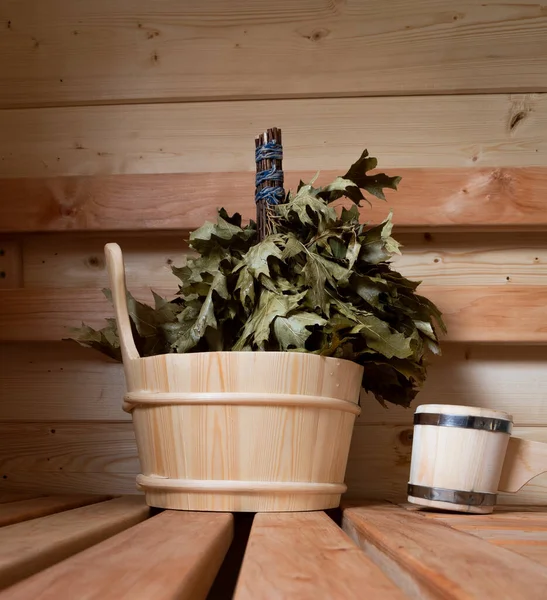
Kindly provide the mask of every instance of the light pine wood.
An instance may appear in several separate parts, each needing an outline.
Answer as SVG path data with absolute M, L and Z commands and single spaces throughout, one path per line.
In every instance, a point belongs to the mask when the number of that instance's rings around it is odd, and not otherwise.
M 539 285 L 521 286 L 517 285 L 497 286 L 433 286 L 425 285 L 418 288 L 418 292 L 434 301 L 443 312 L 449 333 L 442 340 L 456 342 L 470 342 L 543 343 L 547 341 L 547 331 L 543 324 L 547 294 L 547 287 Z M 65 339 L 70 336 L 69 327 L 79 327 L 82 322 L 98 328 L 105 326 L 104 319 L 113 315 L 112 306 L 100 290 L 67 288 L 63 289 L 43 288 L 38 295 L 31 289 L 1 291 L 2 311 L 0 315 L 0 341 L 49 341 Z M 134 289 L 134 296 L 141 301 L 153 302 L 150 290 Z M 158 289 L 159 294 L 165 290 Z
M 13 584 L 22 579 L 40 571 L 147 518 L 149 510 L 140 497 L 130 498 L 124 497 L 60 513 L 5 527 L 0 530 L 0 589 Z
M 324 512 L 294 514 L 259 514 L 255 517 L 233 600 L 271 600 L 279 598 L 290 598 L 296 600 L 328 600 L 335 598 L 354 600 L 365 598 L 373 600 L 378 599 L 402 600 L 404 596 L 396 587 L 348 538 Z
M 127 422 L 91 422 L 87 421 L 51 422 L 26 422 L 0 423 L 0 473 L 30 472 L 57 473 L 129 473 L 136 475 L 139 471 L 139 465 L 134 432 L 132 424 Z
M 101 175 L 141 173 L 217 173 L 254 171 L 253 141 L 255 134 L 275 122 L 283 131 L 286 170 L 297 171 L 336 170 L 342 174 L 367 146 L 372 155 L 380 157 L 380 168 L 392 170 L 405 167 L 544 167 L 547 159 L 547 139 L 542 134 L 547 126 L 547 98 L 541 95 L 477 95 L 427 97 L 349 98 L 297 100 L 187 103 L 7 110 L 0 113 L 0 178 L 25 177 L 50 177 L 60 175 Z M 47 223 L 58 209 L 59 191 L 51 190 L 39 221 Z M 65 201 L 60 209 L 63 215 L 75 217 L 76 207 Z M 253 183 L 250 177 L 243 198 L 252 205 Z M 466 210 L 473 212 L 476 203 L 459 198 Z M 200 189 L 197 197 L 213 211 L 212 202 L 205 202 Z M 155 221 L 157 200 L 148 220 Z M 183 193 L 176 195 L 176 205 L 184 201 Z M 427 188 L 425 197 L 432 198 L 437 195 Z M 484 179 L 478 179 L 478 187 L 484 186 Z M 489 213 L 494 220 L 498 209 Z M 200 207 L 199 222 L 204 213 Z
M 130 473 L 111 471 L 100 472 L 60 471 L 51 472 L 45 471 L 30 471 L 18 470 L 2 474 L 2 488 L 7 491 L 20 493 L 24 492 L 35 496 L 43 494 L 74 494 L 131 495 L 143 497 L 142 493 L 137 489 L 135 481 L 135 473 Z
M 122 365 L 98 353 L 67 342 L 22 342 L 0 344 L 0 421 L 10 422 L 25 421 L 31 413 L 34 420 L 52 423 L 63 421 L 129 421 L 131 416 L 122 410 L 122 402 L 125 388 Z M 416 399 L 413 408 L 407 409 L 391 405 L 386 410 L 373 398 L 363 394 L 361 399 L 362 413 L 356 420 L 357 425 L 411 425 L 415 406 L 428 403 L 467 404 L 505 411 L 513 414 L 517 426 L 540 426 L 547 421 L 547 404 L 543 401 L 547 391 L 547 345 L 532 346 L 443 344 L 443 357 L 433 357 L 426 384 Z M 40 402 L 35 401 L 39 394 Z
M 0 506 L 0 527 L 2 527 L 20 522 L 45 516 L 56 513 L 107 500 L 112 498 L 108 496 L 72 495 L 65 495 L 61 496 L 49 496 L 38 498 L 16 501 Z
M 467 517 L 463 515 L 442 513 L 419 513 L 426 517 L 442 517 L 442 520 L 453 528 L 473 535 L 483 539 L 496 546 L 500 546 L 547 566 L 547 514 L 545 506 L 537 508 L 532 512 L 525 512 L 522 507 L 496 507 L 494 513 L 490 515 Z
M 82 348 L 75 343 L 64 342 L 50 343 L 33 343 L 0 343 L 0 421 L 26 421 L 30 414 L 35 421 L 105 421 L 130 420 L 130 416 L 122 410 L 122 400 L 125 388 L 122 364 L 91 350 Z
M 111 230 L 144 230 L 195 229 L 208 219 L 215 219 L 219 201 L 230 212 L 240 212 L 246 219 L 254 218 L 252 197 L 255 176 L 249 172 L 108 175 L 97 165 L 98 173 L 92 176 L 49 177 L 49 168 L 45 172 L 21 173 L 22 177 L 30 175 L 36 178 L 0 178 L 0 195 L 11 200 L 0 205 L 0 230 L 12 232 L 28 231 Z M 454 163 L 462 168 L 435 168 L 435 162 L 417 169 L 401 168 L 397 157 L 385 165 L 385 149 L 379 160 L 382 166 L 403 177 L 398 192 L 387 190 L 388 205 L 378 201 L 362 209 L 362 219 L 378 221 L 386 217 L 389 207 L 394 208 L 394 221 L 398 227 L 475 227 L 504 229 L 511 227 L 531 229 L 545 224 L 545 193 L 547 189 L 547 170 L 544 166 L 521 168 L 476 168 L 474 163 Z M 325 184 L 342 174 L 361 151 L 361 146 L 347 160 L 336 164 L 337 170 L 324 170 L 332 158 L 321 155 L 311 167 L 321 169 L 317 183 Z M 316 173 L 312 170 L 288 170 L 285 177 L 285 189 L 296 189 L 299 180 L 310 181 Z M 287 147 L 287 161 L 291 168 L 300 151 L 300 141 L 293 147 Z M 82 167 L 79 163 L 69 169 L 77 174 Z M 427 210 L 422 210 L 423 197 L 428 197 Z M 520 156 L 516 151 L 513 158 L 506 161 L 510 165 Z M 178 252 L 183 242 L 179 235 Z M 159 164 L 157 170 L 167 169 Z M 377 151 L 370 144 L 370 152 Z M 35 148 L 29 139 L 29 148 Z
M 0 424 L 0 473 L 9 477 L 1 482 L 3 487 L 53 493 L 96 493 L 137 494 L 135 479 L 139 471 L 138 456 L 132 423 L 69 422 L 28 423 L 17 422 Z M 413 429 L 411 425 L 401 426 L 361 426 L 354 428 L 345 479 L 348 488 L 347 497 L 368 498 L 384 498 L 396 501 L 405 498 L 410 466 Z M 516 494 L 499 494 L 497 502 L 523 505 L 541 503 L 547 496 L 547 475 L 536 477 Z M 547 443 L 547 427 L 515 427 L 514 434 L 518 437 Z
M 458 7 L 448 0 L 435 2 L 402 0 L 376 5 L 352 0 L 337 4 L 316 0 L 277 3 L 275 7 L 263 0 L 250 3 L 240 0 L 228 4 L 214 0 L 187 5 L 171 0 L 158 3 L 139 1 L 111 3 L 106 0 L 77 4 L 46 0 L 35 6 L 31 1 L 5 1 L 0 15 L 5 31 L 0 43 L 0 50 L 5 59 L 0 70 L 0 106 L 29 106 L 174 99 L 195 100 L 223 98 L 375 95 L 458 93 L 470 91 L 547 91 L 544 75 L 547 65 L 544 35 L 545 15 L 541 5 L 518 2 L 509 4 L 470 2 Z M 275 58 L 266 70 L 260 59 L 262 48 L 268 47 Z
M 36 600 L 56 600 L 67 595 L 83 600 L 133 598 L 137 600 L 204 600 L 233 538 L 233 516 L 228 514 L 195 513 L 166 511 L 156 516 L 83 551 L 28 579 L 0 594 L 0 599 L 13 600 L 32 598 Z
M 346 487 L 343 482 L 362 379 L 362 367 L 349 361 L 302 353 L 272 352 L 220 352 L 160 355 L 140 359 L 133 340 L 126 302 L 125 276 L 122 252 L 118 244 L 106 244 L 105 251 L 122 353 L 127 389 L 124 410 L 131 411 L 142 470 L 136 481 L 150 506 L 191 510 L 237 511 L 263 511 L 312 510 L 336 507 Z
M 461 600 L 492 598 L 503 600 L 525 600 L 542 597 L 547 586 L 547 570 L 538 564 L 501 547 L 494 546 L 485 541 L 424 517 L 414 512 L 391 506 L 375 506 L 345 508 L 343 519 L 343 529 L 365 552 L 410 597 L 422 600 L 444 599 Z
M 418 486 L 458 491 L 483 493 L 492 495 L 497 493 L 510 434 L 476 429 L 468 429 L 457 427 L 445 427 L 415 424 L 414 428 L 409 483 Z M 438 405 L 417 406 L 416 414 L 434 414 L 491 418 L 512 422 L 512 416 L 504 412 L 475 407 Z M 480 514 L 491 513 L 494 505 L 457 504 L 442 501 L 425 499 L 409 494 L 408 501 L 419 505 L 448 510 Z
M 516 492 L 524 486 L 530 480 L 540 474 L 547 472 L 547 443 L 536 442 L 512 437 L 509 442 L 499 485 L 499 489 L 506 492 Z
M 403 246 L 401 255 L 394 257 L 393 266 L 406 276 L 429 285 L 498 285 L 547 285 L 547 239 L 543 232 L 475 232 L 453 232 L 413 233 L 396 227 L 395 237 Z M 22 244 L 24 249 L 24 280 L 26 289 L 41 289 L 53 286 L 60 288 L 83 288 L 101 289 L 109 285 L 103 253 L 104 245 L 113 238 L 113 234 L 56 233 L 24 235 Z M 151 288 L 171 295 L 177 291 L 178 280 L 171 271 L 171 265 L 182 267 L 190 253 L 181 234 L 150 231 L 140 233 L 116 232 L 115 236 L 124 251 L 128 287 L 133 290 Z

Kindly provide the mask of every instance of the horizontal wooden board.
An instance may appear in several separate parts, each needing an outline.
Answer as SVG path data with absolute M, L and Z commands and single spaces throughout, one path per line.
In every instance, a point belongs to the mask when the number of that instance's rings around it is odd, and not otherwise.
M 443 313 L 448 329 L 447 341 L 469 342 L 542 343 L 547 342 L 547 327 L 545 320 L 547 313 L 547 287 L 508 285 L 502 288 L 498 286 L 420 286 L 418 292 L 434 301 Z M 60 340 L 70 336 L 69 327 L 79 327 L 83 322 L 94 327 L 101 327 L 105 325 L 104 319 L 113 315 L 112 307 L 100 290 L 90 289 L 62 289 L 42 288 L 38 292 L 30 289 L 14 290 L 0 290 L 2 309 L 0 316 L 0 341 L 37 341 Z M 150 290 L 132 290 L 136 298 L 152 303 Z M 158 289 L 162 295 L 166 290 Z
M 307 0 L 296 3 L 285 0 L 272 5 L 264 0 L 225 2 L 215 0 L 182 4 L 174 0 L 152 3 L 141 0 L 113 4 L 107 0 L 97 0 L 92 3 L 66 3 L 61 0 L 44 0 L 37 5 L 30 1 L 10 0 L 2 3 L 0 18 L 4 31 L 0 43 L 0 51 L 4 59 L 0 73 L 0 105 L 36 105 L 178 99 L 304 96 L 458 92 L 475 90 L 506 91 L 546 90 L 547 51 L 545 44 L 546 17 L 542 5 L 520 2 L 508 4 L 471 2 L 456 6 L 448 0 L 434 2 L 401 0 L 378 4 L 350 0 L 346 2 Z M 265 64 L 265 56 L 276 56 Z
M 117 232 L 109 234 L 78 234 L 70 233 L 25 235 L 22 241 L 24 264 L 23 275 L 25 289 L 41 289 L 45 287 L 102 289 L 109 286 L 104 255 L 104 244 L 116 240 L 121 246 L 124 254 L 127 284 L 130 289 L 149 288 L 176 292 L 179 281 L 171 272 L 171 265 L 181 267 L 190 254 L 182 235 L 178 233 L 148 233 L 134 234 Z M 431 285 L 547 285 L 547 236 L 542 232 L 514 232 L 509 235 L 501 232 L 449 233 L 440 231 L 433 233 L 408 233 L 399 229 L 393 234 L 402 245 L 402 255 L 394 257 L 393 266 L 407 277 Z
M 204 600 L 228 549 L 233 536 L 233 515 L 225 513 L 200 513 L 180 511 L 166 511 L 120 533 L 10 588 L 8 593 L 11 600 L 38 598 L 42 600 L 56 600 L 64 595 L 67 589 L 74 590 L 79 598 L 100 598 L 104 600 L 118 600 L 125 597 L 140 600 Z
M 122 365 L 100 354 L 80 347 L 73 343 L 63 343 L 0 344 L 0 420 L 6 421 L 31 420 L 37 421 L 52 420 L 130 420 L 130 415 L 122 411 L 122 403 L 125 387 Z
M 111 496 L 88 495 L 79 495 L 72 495 L 49 496 L 12 502 L 0 506 L 0 527 L 2 527 L 52 514 L 111 499 Z M 0 451 L 0 456 L 4 452 Z
M 390 580 L 388 576 L 360 551 L 332 520 L 323 511 L 293 513 L 258 513 L 254 519 L 233 600 L 272 600 L 279 598 L 327 600 L 337 598 L 348 600 L 402 600 L 406 597 Z
M 6 478 L 2 480 L 2 488 L 10 492 L 44 494 L 75 494 L 128 495 L 143 496 L 136 488 L 135 474 L 121 473 L 95 473 L 65 472 L 61 471 L 55 472 L 30 472 L 19 471 L 6 474 Z
M 130 422 L 53 422 L 43 423 L 0 423 L 0 474 L 19 471 L 95 473 L 129 473 L 135 475 L 140 471 L 133 427 Z
M 100 354 L 67 342 L 42 343 L 0 343 L 0 421 L 109 421 L 130 420 L 130 416 L 121 409 L 125 386 L 122 365 Z M 427 403 L 461 404 L 497 409 L 512 413 L 518 426 L 547 424 L 547 404 L 544 399 L 547 394 L 547 345 L 530 346 L 443 344 L 443 357 L 432 357 L 425 386 L 414 402 L 414 406 Z M 362 395 L 362 412 L 357 422 L 361 424 L 384 424 L 407 425 L 412 423 L 413 410 L 390 405 L 384 409 L 375 399 Z
M 140 470 L 132 423 L 59 422 L 33 423 L 0 423 L 0 476 L 7 476 L 1 483 L 15 490 L 39 490 L 45 493 L 106 493 L 107 489 L 116 494 L 136 492 L 134 479 Z M 405 498 L 409 472 L 413 429 L 411 425 L 403 426 L 362 426 L 354 429 L 346 477 L 349 498 L 384 498 L 397 501 Z M 547 504 L 547 474 L 535 479 L 516 494 L 500 494 L 500 502 L 512 504 Z M 527 439 L 547 442 L 547 427 L 516 427 L 514 434 Z
M 398 501 L 407 497 L 406 490 L 410 469 L 413 429 L 411 425 L 408 426 L 367 426 L 355 428 L 351 446 L 345 480 L 348 487 L 347 498 L 363 498 L 386 499 Z M 498 495 L 498 502 L 502 504 L 521 505 L 547 504 L 547 473 L 537 477 L 527 484 L 516 494 L 502 493 Z M 514 435 L 536 441 L 547 442 L 547 427 L 514 427 Z
M 0 589 L 13 584 L 20 580 L 46 568 L 143 520 L 148 517 L 150 510 L 141 498 L 119 498 L 24 522 L 5 527 L 0 530 Z
M 254 218 L 253 188 L 254 178 L 253 173 L 203 173 L 110 175 L 0 179 L 0 195 L 7 200 L 0 207 L 0 231 L 9 232 L 43 231 L 154 230 L 190 230 L 201 226 L 205 220 L 216 220 L 216 208 L 224 206 L 228 212 L 240 212 L 245 219 Z M 387 190 L 387 203 L 376 200 L 361 209 L 363 221 L 380 222 L 393 208 L 396 227 L 432 228 L 529 229 L 547 225 L 545 193 L 547 189 L 547 167 L 497 168 L 466 168 L 451 169 L 429 168 L 395 170 L 402 178 L 398 192 Z M 288 171 L 284 187 L 295 190 L 299 180 L 310 181 L 315 174 L 310 171 Z M 346 170 L 342 168 L 337 171 L 320 172 L 318 183 L 328 183 Z
M 526 600 L 540 597 L 547 586 L 547 570 L 538 564 L 509 551 L 449 527 L 439 521 L 425 518 L 419 513 L 388 505 L 379 505 L 347 508 L 344 512 L 342 526 L 355 543 L 411 597 L 430 600 L 450 599 L 457 600 L 479 600 L 496 597 L 502 600 Z
M 543 95 L 499 95 L 418 97 L 359 98 L 191 103 L 6 110 L 0 112 L 0 178 L 52 177 L 63 175 L 95 175 L 162 173 L 225 173 L 254 171 L 254 138 L 271 125 L 282 128 L 285 153 L 284 166 L 287 171 L 335 170 L 343 174 L 365 147 L 378 158 L 381 169 L 449 167 L 544 167 L 547 159 L 547 97 Z M 64 196 L 63 183 L 52 183 L 40 213 L 41 220 L 48 222 L 60 209 L 62 220 L 76 222 L 78 209 Z M 214 205 L 221 203 L 233 184 L 229 179 L 225 185 L 209 175 L 208 185 L 222 192 L 214 196 Z M 244 206 L 252 205 L 254 187 L 250 176 L 243 189 Z M 200 197 L 202 205 L 213 204 L 212 197 L 198 190 L 192 197 Z M 71 194 L 86 195 L 86 186 L 75 180 Z M 463 210 L 472 211 L 476 202 L 463 198 Z M 429 204 L 436 195 L 435 191 L 427 186 L 424 190 Z M 146 196 L 154 196 L 154 206 L 157 211 L 159 195 L 147 190 Z M 132 197 L 129 201 L 130 211 L 141 212 Z M 495 220 L 497 211 L 494 197 L 490 217 Z M 150 221 L 158 221 L 152 212 L 145 217 Z M 188 193 L 177 195 L 177 206 Z M 453 212 L 463 211 L 456 205 Z M 526 196 L 520 202 L 528 205 Z M 484 186 L 484 178 L 476 183 Z

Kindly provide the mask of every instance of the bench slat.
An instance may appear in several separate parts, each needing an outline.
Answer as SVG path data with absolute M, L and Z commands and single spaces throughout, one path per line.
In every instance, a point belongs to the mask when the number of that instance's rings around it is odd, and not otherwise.
M 333 598 L 379 600 L 400 600 L 406 597 L 350 540 L 332 520 L 323 512 L 312 513 L 256 514 L 235 593 L 234 600 L 265 600 L 287 598 L 294 600 L 329 600 Z
M 120 498 L 8 526 L 0 529 L 0 590 L 22 579 L 40 571 L 147 518 L 150 512 L 141 496 Z
M 9 525 L 45 516 L 67 510 L 73 509 L 92 504 L 109 500 L 113 496 L 87 495 L 77 494 L 79 495 L 71 495 L 51 496 L 11 502 L 7 504 L 0 505 L 0 528 Z
M 413 597 L 428 599 L 461 600 L 496 598 L 500 600 L 525 600 L 544 597 L 547 586 L 547 568 L 510 551 L 468 534 L 451 528 L 440 520 L 425 518 L 419 512 L 406 510 L 393 506 L 378 505 L 346 508 L 343 518 L 343 528 L 354 541 L 406 592 Z
M 25 600 L 30 598 L 44 600 L 55 600 L 62 598 L 117 600 L 124 598 L 135 600 L 200 600 L 205 598 L 233 538 L 233 516 L 226 513 L 196 513 L 172 511 L 166 511 L 29 578 L 4 592 L 10 600 Z

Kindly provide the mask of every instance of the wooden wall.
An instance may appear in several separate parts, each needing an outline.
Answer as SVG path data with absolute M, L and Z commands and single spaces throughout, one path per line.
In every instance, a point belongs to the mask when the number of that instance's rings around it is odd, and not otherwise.
M 6 0 L 0 4 L 0 452 L 0 492 L 133 492 L 138 463 L 131 423 L 120 407 L 124 386 L 121 365 L 63 341 L 67 326 L 86 321 L 97 326 L 111 311 L 99 291 L 107 283 L 102 248 L 106 241 L 119 241 L 126 254 L 129 286 L 138 297 L 150 298 L 149 287 L 168 294 L 177 287 L 168 265 L 184 262 L 186 234 L 222 206 L 252 215 L 254 135 L 271 126 L 282 127 L 290 186 L 321 168 L 324 178 L 340 173 L 366 146 L 388 172 L 404 176 L 399 192 L 363 212 L 376 222 L 393 207 L 397 235 L 406 246 L 397 266 L 409 277 L 423 280 L 423 291 L 444 309 L 449 327 L 442 358 L 434 360 L 427 385 L 416 402 L 467 404 L 503 409 L 514 415 L 518 435 L 547 442 L 547 96 L 547 9 L 524 1 L 499 2 L 432 0 L 278 0 L 203 0 L 148 2 L 144 0 Z M 409 467 L 413 410 L 381 407 L 364 396 L 347 472 L 350 495 L 394 498 L 403 496 Z M 547 477 L 541 477 L 504 502 L 547 503 Z

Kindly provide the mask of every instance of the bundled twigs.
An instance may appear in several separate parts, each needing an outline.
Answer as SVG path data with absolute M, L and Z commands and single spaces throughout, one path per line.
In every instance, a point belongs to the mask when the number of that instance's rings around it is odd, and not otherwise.
M 284 199 L 282 160 L 283 156 L 281 130 L 273 127 L 255 138 L 256 182 L 255 198 L 256 206 L 258 241 L 262 241 L 265 237 L 271 233 L 271 223 L 269 217 L 269 205 L 281 203 Z

